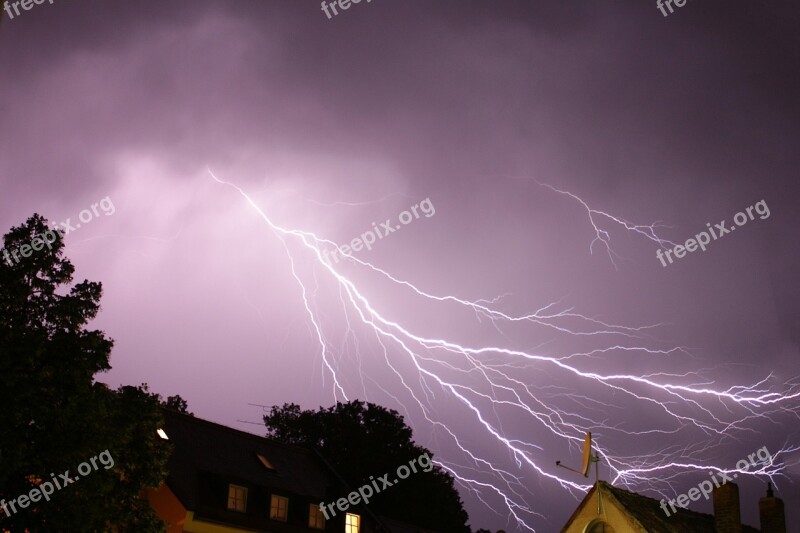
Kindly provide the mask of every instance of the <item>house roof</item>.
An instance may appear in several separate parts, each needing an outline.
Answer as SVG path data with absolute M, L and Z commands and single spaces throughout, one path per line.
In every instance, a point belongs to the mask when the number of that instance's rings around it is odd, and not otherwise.
M 300 495 L 313 502 L 330 500 L 332 494 L 345 494 L 350 492 L 344 480 L 316 450 L 286 444 L 264 437 L 238 430 L 169 409 L 163 408 L 164 430 L 174 450 L 169 460 L 167 485 L 187 510 L 205 510 L 199 501 L 200 477 L 206 472 L 221 476 L 233 483 L 237 482 L 263 487 L 287 494 Z M 393 533 L 437 533 L 376 515 L 367 507 L 358 504 L 357 509 L 371 518 L 377 531 Z
M 168 462 L 169 474 L 167 484 L 187 509 L 197 509 L 197 488 L 201 470 L 233 479 L 290 493 L 306 496 L 313 500 L 323 501 L 329 488 L 340 484 L 312 450 L 282 443 L 164 408 L 165 432 L 175 449 Z M 263 456 L 274 469 L 269 469 L 258 456 Z
M 678 508 L 676 513 L 671 513 L 669 517 L 663 511 L 658 500 L 622 489 L 600 480 L 589 492 L 565 526 L 565 530 L 599 487 L 601 491 L 601 498 L 612 499 L 643 527 L 648 533 L 716 533 L 713 515 L 693 511 L 686 509 Z M 742 524 L 742 533 L 759 533 L 758 529 Z

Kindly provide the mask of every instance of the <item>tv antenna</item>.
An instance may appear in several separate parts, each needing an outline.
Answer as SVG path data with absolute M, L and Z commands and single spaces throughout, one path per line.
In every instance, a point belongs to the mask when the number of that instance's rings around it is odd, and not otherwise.
M 599 467 L 598 469 L 599 458 L 596 454 L 594 455 L 591 454 L 591 432 L 587 432 L 584 443 L 583 450 L 581 470 L 574 469 L 561 464 L 561 461 L 556 461 L 556 465 L 559 467 L 564 468 L 577 473 L 587 478 L 591 463 L 595 463 L 595 476 L 597 482 L 599 475 Z
M 585 438 L 583 448 L 581 470 L 574 469 L 561 464 L 561 461 L 556 461 L 556 466 L 559 467 L 564 468 L 588 478 L 588 473 L 593 462 L 595 465 L 595 481 L 597 485 L 599 478 L 599 463 L 600 459 L 597 454 L 592 455 L 592 449 L 591 432 L 587 432 Z M 598 485 L 598 513 L 601 513 L 601 505 L 599 487 Z

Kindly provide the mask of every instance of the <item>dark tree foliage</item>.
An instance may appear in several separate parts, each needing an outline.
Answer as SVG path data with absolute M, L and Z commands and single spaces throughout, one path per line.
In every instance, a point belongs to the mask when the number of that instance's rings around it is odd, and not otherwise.
M 195 416 L 192 413 L 188 411 L 188 402 L 179 395 L 173 395 L 175 396 L 170 396 L 164 401 L 162 405 L 166 408 L 191 416 Z
M 344 478 L 351 491 L 370 482 L 369 476 L 377 478 L 386 473 L 390 474 L 389 480 L 394 479 L 397 468 L 425 454 L 432 458 L 433 454 L 428 450 L 415 444 L 412 439 L 412 431 L 397 412 L 377 405 L 356 400 L 348 403 L 338 403 L 333 407 L 302 411 L 297 404 L 286 404 L 282 407 L 274 406 L 264 418 L 268 437 L 291 444 L 316 448 Z M 471 533 L 467 523 L 468 517 L 450 474 L 437 467 L 428 473 L 419 471 L 379 493 L 369 504 L 370 509 L 378 514 L 437 531 L 452 533 Z
M 96 460 L 96 469 L 43 499 L 22 508 L 18 503 L 10 517 L 0 508 L 0 530 L 40 532 L 163 531 L 164 526 L 141 496 L 144 487 L 157 487 L 164 478 L 169 446 L 155 434 L 161 424 L 160 397 L 149 392 L 146 385 L 113 390 L 93 380 L 96 373 L 109 370 L 109 358 L 113 343 L 103 332 L 86 327 L 100 310 L 101 284 L 87 281 L 72 285 L 73 266 L 63 255 L 63 242 L 59 234 L 52 244 L 8 264 L 0 253 L 0 422 L 0 498 L 7 503 L 67 472 L 74 479 L 79 465 L 105 453 L 114 463 Z M 23 226 L 15 227 L 3 238 L 6 250 L 17 250 L 48 230 L 45 219 L 35 214 Z

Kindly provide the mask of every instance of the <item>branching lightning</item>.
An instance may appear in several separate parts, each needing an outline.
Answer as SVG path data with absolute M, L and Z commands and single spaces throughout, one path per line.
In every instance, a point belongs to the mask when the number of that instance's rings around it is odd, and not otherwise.
M 601 461 L 611 472 L 611 481 L 625 486 L 675 494 L 672 483 L 680 476 L 712 470 L 767 477 L 775 481 L 782 477 L 781 454 L 796 450 L 788 445 L 772 453 L 773 460 L 748 471 L 710 467 L 701 460 L 719 442 L 736 440 L 737 432 L 752 431 L 754 422 L 771 423 L 776 416 L 798 416 L 800 388 L 797 383 L 775 384 L 771 375 L 751 385 L 720 388 L 707 375 L 713 371 L 677 372 L 606 373 L 600 370 L 606 360 L 640 355 L 653 366 L 685 349 L 652 345 L 646 332 L 657 325 L 634 327 L 612 324 L 581 315 L 554 302 L 529 313 L 516 314 L 501 310 L 500 298 L 470 300 L 424 289 L 338 248 L 334 242 L 308 231 L 286 228 L 274 222 L 243 189 L 208 172 L 214 180 L 238 192 L 283 245 L 336 400 L 345 399 L 360 392 L 350 383 L 342 356 L 349 338 L 357 358 L 360 344 L 372 343 L 396 383 L 388 383 L 385 370 L 378 381 L 358 367 L 361 390 L 366 394 L 365 378 L 391 398 L 405 413 L 420 413 L 444 448 L 460 450 L 460 457 L 439 453 L 437 464 L 453 475 L 458 483 L 500 516 L 510 516 L 511 525 L 530 532 L 545 516 L 530 503 L 536 500 L 531 477 L 540 479 L 539 487 L 554 484 L 577 496 L 590 487 L 557 470 L 543 447 L 579 450 L 585 431 L 592 431 Z M 369 296 L 352 271 L 375 277 L 423 305 L 484 322 L 504 339 L 503 345 L 485 344 L 432 336 L 390 315 L 392 307 Z M 590 247 L 600 242 L 612 262 L 616 257 L 610 245 L 610 232 L 601 225 L 603 219 L 663 246 L 673 244 L 657 235 L 658 224 L 638 225 L 593 208 L 574 194 L 544 184 L 553 192 L 571 197 L 585 209 L 596 236 Z M 555 355 L 517 346 L 503 334 L 511 328 L 527 328 L 593 346 Z M 319 282 L 330 280 L 340 301 L 346 332 L 338 349 L 333 340 L 340 332 L 326 330 L 325 319 L 313 301 Z M 632 456 L 606 447 L 614 433 L 647 443 L 646 454 Z M 653 450 L 652 444 L 667 435 L 689 434 L 703 439 L 681 439 L 698 444 Z M 648 414 L 646 427 L 631 427 L 626 408 Z M 465 416 L 455 423 L 445 421 L 436 413 L 447 404 L 448 413 L 457 407 Z M 345 261 L 336 265 L 327 259 L 327 252 L 337 249 Z M 477 445 L 488 438 L 497 445 L 494 452 Z M 498 501 L 504 511 L 495 510 Z

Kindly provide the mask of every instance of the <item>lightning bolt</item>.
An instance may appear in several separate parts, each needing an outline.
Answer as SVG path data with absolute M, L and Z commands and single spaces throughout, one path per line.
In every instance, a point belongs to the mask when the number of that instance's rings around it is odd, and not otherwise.
M 586 211 L 590 224 L 596 234 L 589 247 L 591 253 L 595 244 L 601 243 L 614 267 L 618 267 L 615 261 L 619 256 L 613 250 L 611 246 L 611 236 L 608 230 L 603 229 L 600 219 L 608 220 L 630 231 L 638 234 L 656 243 L 663 249 L 675 247 L 675 243 L 660 237 L 656 232 L 658 228 L 670 227 L 660 222 L 647 225 L 638 225 L 600 210 L 593 209 L 584 201 L 574 194 L 537 181 L 536 183 L 559 194 L 567 196 L 581 205 Z
M 786 444 L 756 469 L 723 469 L 704 465 L 698 460 L 716 444 L 736 438 L 737 432 L 751 431 L 754 422 L 775 422 L 780 415 L 798 416 L 799 384 L 791 381 L 769 387 L 776 379 L 770 375 L 751 385 L 720 388 L 707 375 L 715 369 L 683 372 L 604 373 L 603 362 L 620 359 L 630 369 L 643 359 L 650 366 L 686 350 L 681 347 L 658 348 L 646 333 L 660 324 L 635 327 L 612 324 L 581 315 L 555 301 L 529 313 L 516 314 L 502 310 L 501 298 L 470 300 L 454 295 L 436 294 L 342 250 L 332 241 L 308 231 L 284 227 L 274 222 L 241 187 L 217 177 L 209 168 L 211 179 L 236 191 L 281 242 L 304 305 L 335 400 L 344 399 L 355 389 L 345 370 L 349 358 L 357 360 L 361 394 L 367 396 L 364 364 L 385 364 L 401 393 L 391 392 L 389 380 L 366 377 L 408 414 L 419 412 L 436 438 L 461 454 L 458 458 L 441 453 L 436 463 L 498 516 L 504 516 L 520 530 L 536 531 L 533 524 L 545 518 L 527 502 L 535 500 L 525 476 L 530 474 L 579 496 L 591 486 L 561 476 L 543 454 L 545 443 L 564 445 L 579 451 L 585 431 L 592 431 L 601 462 L 611 470 L 613 481 L 632 489 L 641 486 L 666 494 L 679 476 L 715 471 L 778 479 L 785 476 L 779 457 L 796 449 Z M 455 318 L 470 317 L 503 337 L 506 344 L 496 345 L 437 336 L 391 318 L 390 303 L 369 296 L 351 272 L 380 281 L 392 292 Z M 596 235 L 589 248 L 599 242 L 614 262 L 610 233 L 599 221 L 608 221 L 663 246 L 673 243 L 658 236 L 658 224 L 638 225 L 594 208 L 572 193 L 543 185 L 556 193 L 570 197 L 585 209 Z M 687 436 L 683 441 L 697 444 L 659 448 L 634 457 L 612 452 L 604 446 L 614 435 L 659 442 L 666 436 Z M 521 329 L 593 346 L 563 353 L 544 353 L 542 346 L 533 349 L 516 346 L 509 335 Z M 326 328 L 326 316 L 314 302 L 322 279 L 330 280 L 341 305 L 344 334 L 340 346 L 333 342 L 339 328 Z M 633 427 L 623 411 L 632 407 L 648 415 L 646 427 Z M 445 407 L 463 414 L 462 420 L 445 423 L 437 412 Z M 382 357 L 364 361 L 360 355 L 361 345 L 371 343 Z M 498 448 L 492 453 L 479 444 L 488 437 Z M 334 251 L 345 260 L 336 265 L 327 258 Z M 500 502 L 507 514 L 498 513 L 491 501 Z M 511 460 L 511 466 L 503 467 L 503 456 Z M 530 440 L 530 433 L 538 435 L 538 444 Z M 412 401 L 410 409 L 400 395 Z

